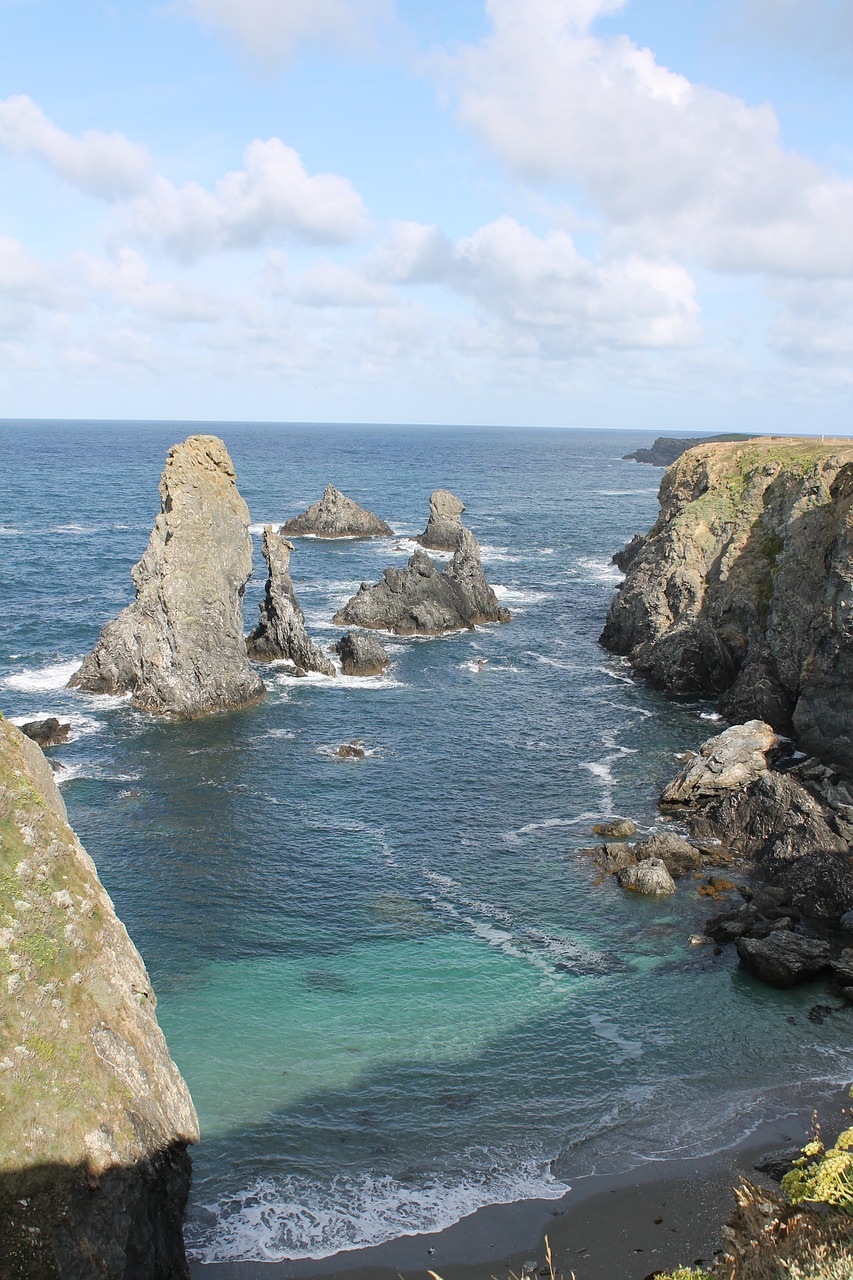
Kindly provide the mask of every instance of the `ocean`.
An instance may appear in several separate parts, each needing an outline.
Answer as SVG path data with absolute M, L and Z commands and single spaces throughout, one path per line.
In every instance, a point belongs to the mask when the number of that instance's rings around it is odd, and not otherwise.
M 54 713 L 74 726 L 70 743 L 53 751 L 68 812 L 149 969 L 158 997 L 158 1016 L 201 1116 L 186 1239 L 196 1261 L 310 1259 L 447 1226 L 484 1205 L 561 1196 L 576 1177 L 721 1149 L 785 1105 L 790 1090 L 807 1082 L 842 1083 L 853 1073 L 849 1010 L 809 1022 L 815 988 L 778 994 L 738 970 L 735 956 L 687 946 L 708 911 L 690 880 L 665 901 L 640 900 L 601 880 L 589 853 L 592 824 L 612 815 L 632 816 L 644 831 L 667 829 L 655 799 L 684 752 L 721 728 L 711 703 L 656 692 L 596 644 L 619 574 L 610 555 L 655 519 L 660 470 L 621 459 L 648 438 L 645 432 L 175 423 L 0 423 L 3 462 L 0 516 L 0 708 L 17 721 Z M 513 621 L 443 638 L 390 639 L 391 667 L 381 678 L 292 678 L 279 666 L 262 670 L 269 692 L 261 706 L 192 723 L 168 723 L 133 712 L 126 701 L 71 692 L 64 686 L 107 622 L 133 597 L 129 571 L 144 549 L 159 503 L 157 487 L 167 447 L 198 430 L 224 438 L 253 521 L 256 572 L 245 596 L 245 628 L 253 626 L 265 582 L 259 532 L 305 508 L 330 482 L 390 522 L 396 537 L 365 541 L 297 540 L 290 571 L 312 635 L 326 646 L 339 634 L 331 615 L 362 583 L 407 560 L 437 486 L 457 492 L 481 546 L 486 573 Z M 364 759 L 337 759 L 336 746 L 358 737 L 368 750 Z

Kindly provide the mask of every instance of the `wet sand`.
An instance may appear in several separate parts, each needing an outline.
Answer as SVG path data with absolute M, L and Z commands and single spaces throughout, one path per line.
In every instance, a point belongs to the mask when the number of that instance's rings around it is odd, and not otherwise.
M 545 1236 L 549 1238 L 558 1278 L 581 1280 L 645 1280 L 658 1270 L 710 1260 L 722 1244 L 721 1227 L 734 1206 L 733 1189 L 741 1176 L 767 1182 L 753 1170 L 756 1160 L 767 1151 L 801 1145 L 811 1137 L 812 1108 L 817 1107 L 825 1133 L 832 1136 L 849 1122 L 850 1098 L 845 1090 L 792 1103 L 792 1113 L 784 1120 L 760 1125 L 734 1149 L 697 1159 L 653 1161 L 628 1174 L 569 1178 L 573 1190 L 557 1201 L 533 1201 L 484 1208 L 440 1233 L 410 1237 L 312 1262 L 194 1264 L 192 1280 L 309 1280 L 339 1277 L 351 1280 L 426 1280 L 429 1270 L 448 1280 L 507 1280 L 508 1276 L 538 1275 L 545 1266 Z

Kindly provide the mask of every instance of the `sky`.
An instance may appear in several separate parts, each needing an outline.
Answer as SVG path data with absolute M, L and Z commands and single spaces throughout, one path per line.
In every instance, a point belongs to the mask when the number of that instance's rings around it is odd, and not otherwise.
M 0 0 L 0 417 L 482 424 L 851 433 L 853 400 L 853 3 L 841 0 L 148 0 Z

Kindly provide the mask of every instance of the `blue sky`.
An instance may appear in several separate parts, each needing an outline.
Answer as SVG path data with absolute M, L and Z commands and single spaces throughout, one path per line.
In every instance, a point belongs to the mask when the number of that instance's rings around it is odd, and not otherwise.
M 478 423 L 848 432 L 853 394 L 853 5 L 844 0 L 334 0 L 0 0 L 0 416 Z

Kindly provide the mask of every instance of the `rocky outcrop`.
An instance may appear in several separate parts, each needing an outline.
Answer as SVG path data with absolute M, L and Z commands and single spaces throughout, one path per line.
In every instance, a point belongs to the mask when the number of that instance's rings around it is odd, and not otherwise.
M 458 536 L 453 558 L 441 573 L 425 553 L 419 550 L 411 557 L 405 569 L 388 568 L 379 584 L 362 584 L 357 594 L 333 617 L 336 624 L 386 630 L 401 635 L 436 635 L 471 627 L 481 623 L 510 621 L 509 611 L 500 607 L 483 571 L 478 543 L 470 531 L 463 528 Z
M 308 636 L 302 611 L 298 604 L 289 572 L 290 557 L 293 551 L 293 544 L 267 524 L 263 531 L 263 555 L 268 565 L 268 575 L 265 596 L 259 607 L 260 616 L 258 624 L 246 640 L 249 656 L 256 661 L 265 662 L 280 660 L 292 662 L 299 672 L 313 671 L 331 677 L 336 675 L 334 664 Z
M 617 879 L 623 888 L 647 896 L 670 896 L 676 892 L 676 886 L 664 862 L 657 858 L 650 858 L 634 865 L 629 866 L 617 872 Z
M 28 737 L 44 749 L 63 744 L 67 742 L 72 726 L 68 723 L 62 723 L 55 717 L 48 717 L 42 720 L 28 722 L 21 725 L 21 731 Z
M 736 947 L 741 962 L 767 984 L 784 989 L 813 979 L 827 972 L 830 967 L 830 945 L 825 940 L 807 937 L 784 930 L 775 932 L 763 939 L 743 937 L 737 940 Z
M 393 529 L 372 512 L 360 506 L 330 484 L 325 488 L 323 498 L 283 525 L 280 532 L 289 537 L 312 536 L 319 538 L 355 538 L 393 535 Z
M 673 879 L 679 879 L 700 868 L 702 859 L 700 851 L 686 839 L 673 832 L 662 832 L 653 834 L 633 847 L 633 854 L 638 862 L 654 859 L 662 861 Z
M 636 824 L 631 818 L 615 818 L 610 821 L 593 826 L 593 833 L 607 840 L 619 840 L 629 838 L 636 834 L 638 829 Z
M 664 789 L 661 796 L 661 805 L 696 804 L 740 789 L 768 773 L 767 755 L 780 744 L 777 736 L 767 723 L 754 720 L 742 725 L 736 725 L 700 744 L 698 755 L 692 755 L 676 776 Z
M 181 1225 L 191 1177 L 187 1145 L 198 1139 L 197 1117 L 187 1088 L 170 1056 L 155 1014 L 156 1002 L 146 969 L 119 919 L 90 859 L 67 823 L 65 808 L 41 749 L 0 717 L 0 1095 L 0 1258 L 11 1268 L 1 1274 L 67 1280 L 141 1280 L 188 1276 Z
M 148 712 L 192 718 L 253 703 L 264 695 L 264 685 L 249 663 L 243 633 L 242 596 L 253 567 L 248 508 L 237 490 L 234 468 L 223 442 L 214 436 L 195 435 L 169 450 L 160 485 L 161 507 L 145 553 L 131 571 L 137 599 L 102 629 L 98 643 L 68 684 L 94 693 L 131 694 L 133 706 Z
M 427 549 L 454 552 L 462 526 L 461 516 L 465 509 L 461 500 L 448 490 L 438 489 L 431 494 L 429 501 L 429 517 L 425 531 L 414 540 Z
M 723 712 L 732 720 L 761 718 L 783 733 L 793 729 L 805 750 L 851 774 L 853 768 L 853 450 L 806 441 L 755 441 L 744 444 L 705 444 L 684 454 L 665 474 L 660 488 L 660 515 L 654 527 L 632 549 L 624 564 L 627 575 L 611 606 L 601 640 L 607 649 L 629 656 L 636 670 L 673 692 L 719 693 Z
M 368 677 L 379 675 L 388 667 L 390 660 L 385 648 L 376 636 L 355 632 L 347 632 L 336 645 L 343 673 L 349 676 Z

